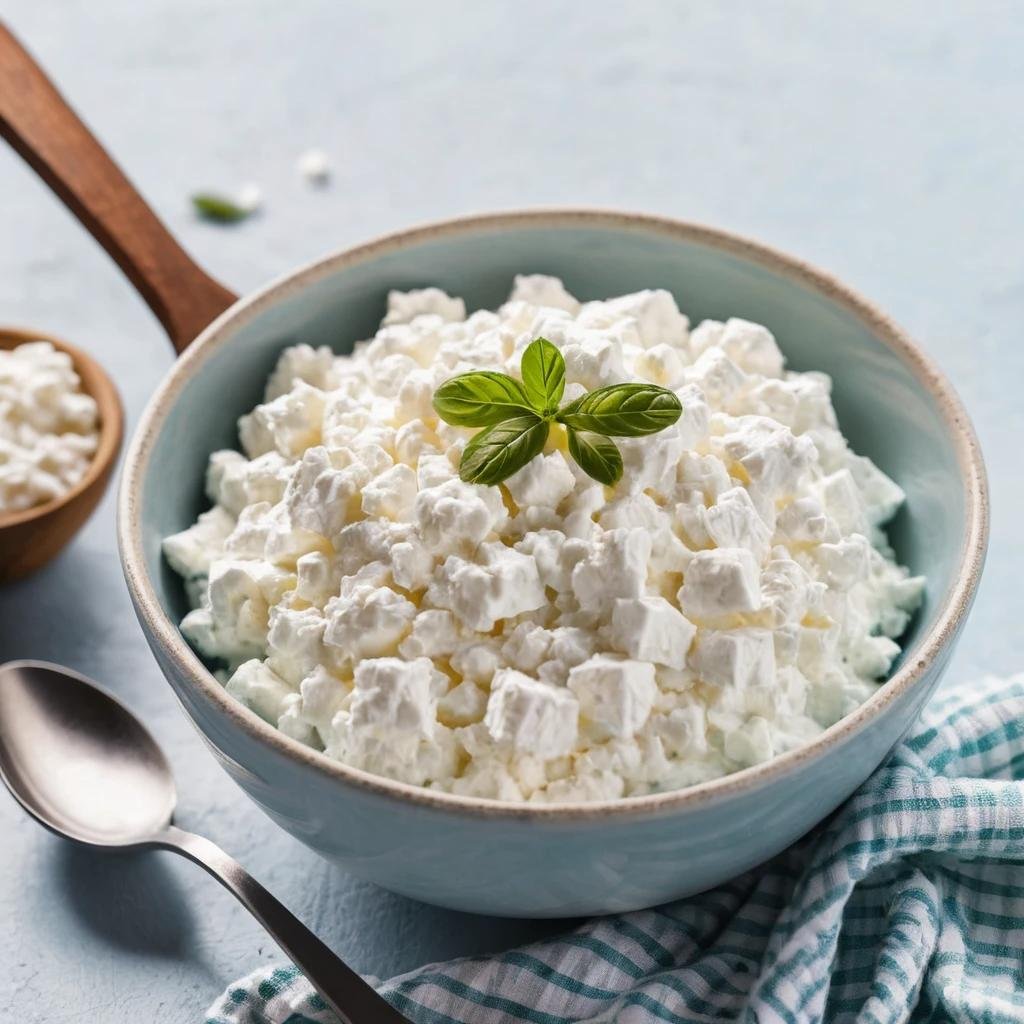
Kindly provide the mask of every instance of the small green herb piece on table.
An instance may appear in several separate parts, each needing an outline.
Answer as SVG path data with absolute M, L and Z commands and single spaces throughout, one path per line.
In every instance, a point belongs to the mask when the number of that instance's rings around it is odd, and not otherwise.
M 232 223 L 240 221 L 248 217 L 252 211 L 241 206 L 232 200 L 220 195 L 211 193 L 196 193 L 191 198 L 192 204 L 198 214 L 205 219 L 222 223 Z

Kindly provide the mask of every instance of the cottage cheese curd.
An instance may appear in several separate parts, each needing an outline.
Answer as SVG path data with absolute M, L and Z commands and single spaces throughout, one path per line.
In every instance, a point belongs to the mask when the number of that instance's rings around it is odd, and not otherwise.
M 206 479 L 212 509 L 163 545 L 168 562 L 185 578 L 195 606 L 182 623 L 183 633 L 204 656 L 222 662 L 227 691 L 283 732 L 350 765 L 412 784 L 500 800 L 544 802 L 609 799 L 680 787 L 749 766 L 806 742 L 863 702 L 887 673 L 924 585 L 896 563 L 882 528 L 904 500 L 903 491 L 867 459 L 852 453 L 838 428 L 825 374 L 788 372 L 771 332 L 741 318 L 690 326 L 668 291 L 654 290 L 581 304 L 554 277 L 517 276 L 510 300 L 496 312 L 473 311 L 436 288 L 391 294 L 381 330 L 347 357 L 300 344 L 283 352 L 261 404 L 238 423 L 243 451 L 214 452 Z M 595 483 L 568 457 L 562 429 L 553 427 L 546 450 L 499 488 L 467 484 L 457 477 L 461 451 L 474 432 L 440 422 L 430 404 L 435 387 L 458 372 L 489 368 L 517 374 L 522 350 L 539 335 L 561 348 L 567 367 L 566 400 L 601 385 L 641 378 L 675 390 L 684 410 L 676 425 L 650 437 L 619 440 L 625 473 L 614 489 Z
M 69 356 L 46 341 L 26 342 L 11 350 L 0 350 L 0 515 L 20 512 L 51 501 L 63 495 L 83 478 L 97 449 L 99 436 L 96 401 L 84 393 Z

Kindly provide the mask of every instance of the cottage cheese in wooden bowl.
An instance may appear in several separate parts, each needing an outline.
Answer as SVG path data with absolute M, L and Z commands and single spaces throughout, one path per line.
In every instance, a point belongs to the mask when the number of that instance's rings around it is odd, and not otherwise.
M 69 355 L 43 340 L 25 342 L 9 349 L 0 348 L 0 526 L 4 517 L 44 505 L 63 497 L 84 478 L 98 449 L 100 433 L 97 402 L 85 392 Z
M 924 584 L 896 563 L 883 529 L 905 498 L 899 486 L 849 446 L 838 428 L 825 374 L 790 372 L 770 331 L 740 319 L 691 326 L 668 291 L 655 290 L 581 304 L 554 277 L 518 276 L 509 301 L 497 311 L 474 311 L 437 289 L 392 293 L 380 331 L 346 356 L 300 344 L 285 351 L 268 383 L 264 402 L 239 421 L 241 450 L 211 455 L 206 487 L 213 506 L 193 527 L 164 540 L 165 558 L 185 579 L 194 606 L 180 628 L 200 654 L 219 665 L 229 693 L 286 734 L 350 765 L 418 786 L 509 801 L 574 802 L 626 797 L 682 787 L 765 761 L 814 737 L 863 702 L 887 675 Z M 616 438 L 623 469 L 614 487 L 595 481 L 572 457 L 564 428 L 553 425 L 542 452 L 496 486 L 459 479 L 464 449 L 478 431 L 441 420 L 433 400 L 443 382 L 472 370 L 498 371 L 518 379 L 524 352 L 536 338 L 547 338 L 564 360 L 566 401 L 620 381 L 647 381 L 674 392 L 682 412 L 672 425 L 649 436 Z

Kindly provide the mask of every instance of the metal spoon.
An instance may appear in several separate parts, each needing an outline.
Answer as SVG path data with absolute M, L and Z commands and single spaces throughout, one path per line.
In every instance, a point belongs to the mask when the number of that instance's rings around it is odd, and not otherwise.
M 171 771 L 160 748 L 139 721 L 120 703 L 83 676 L 54 664 L 21 660 L 0 666 L 0 776 L 17 801 L 39 822 L 58 835 L 89 846 L 110 849 L 166 849 L 178 852 L 206 869 L 257 918 L 345 1024 L 409 1024 L 406 1020 L 227 854 L 206 839 L 177 828 L 171 823 L 177 797 Z

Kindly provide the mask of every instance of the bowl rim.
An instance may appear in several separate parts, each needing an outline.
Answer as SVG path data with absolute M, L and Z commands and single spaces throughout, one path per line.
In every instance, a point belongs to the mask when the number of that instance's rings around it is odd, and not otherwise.
M 777 780 L 853 738 L 920 683 L 945 646 L 956 636 L 970 608 L 980 576 L 988 540 L 989 500 L 985 467 L 976 434 L 962 402 L 942 372 L 887 315 L 831 275 L 798 258 L 731 232 L 665 216 L 608 209 L 549 207 L 466 215 L 409 227 L 323 256 L 280 276 L 238 301 L 209 325 L 183 353 L 150 400 L 138 424 L 125 459 L 118 497 L 118 539 L 122 566 L 132 601 L 147 634 L 199 698 L 225 715 L 247 737 L 344 785 L 355 787 L 370 795 L 468 817 L 539 820 L 621 819 L 670 813 L 722 800 Z M 751 261 L 814 291 L 856 316 L 907 368 L 935 401 L 952 437 L 964 495 L 965 525 L 958 556 L 958 572 L 949 590 L 939 600 L 933 627 L 919 640 L 913 655 L 867 701 L 808 743 L 755 766 L 685 788 L 613 800 L 540 804 L 516 803 L 430 790 L 369 773 L 335 760 L 287 736 L 235 700 L 201 662 L 161 606 L 144 563 L 141 522 L 141 488 L 156 439 L 180 391 L 228 337 L 279 300 L 342 269 L 415 244 L 483 231 L 591 226 L 645 233 L 708 246 Z
M 117 389 L 111 377 L 95 359 L 83 350 L 52 334 L 28 328 L 0 326 L 0 349 L 9 350 L 22 344 L 41 341 L 50 343 L 56 349 L 70 356 L 75 370 L 81 381 L 82 391 L 94 399 L 98 407 L 99 426 L 97 446 L 86 472 L 75 485 L 54 499 L 10 515 L 0 514 L 0 531 L 39 520 L 69 504 L 86 491 L 106 472 L 110 470 L 121 444 L 124 426 L 123 406 Z

